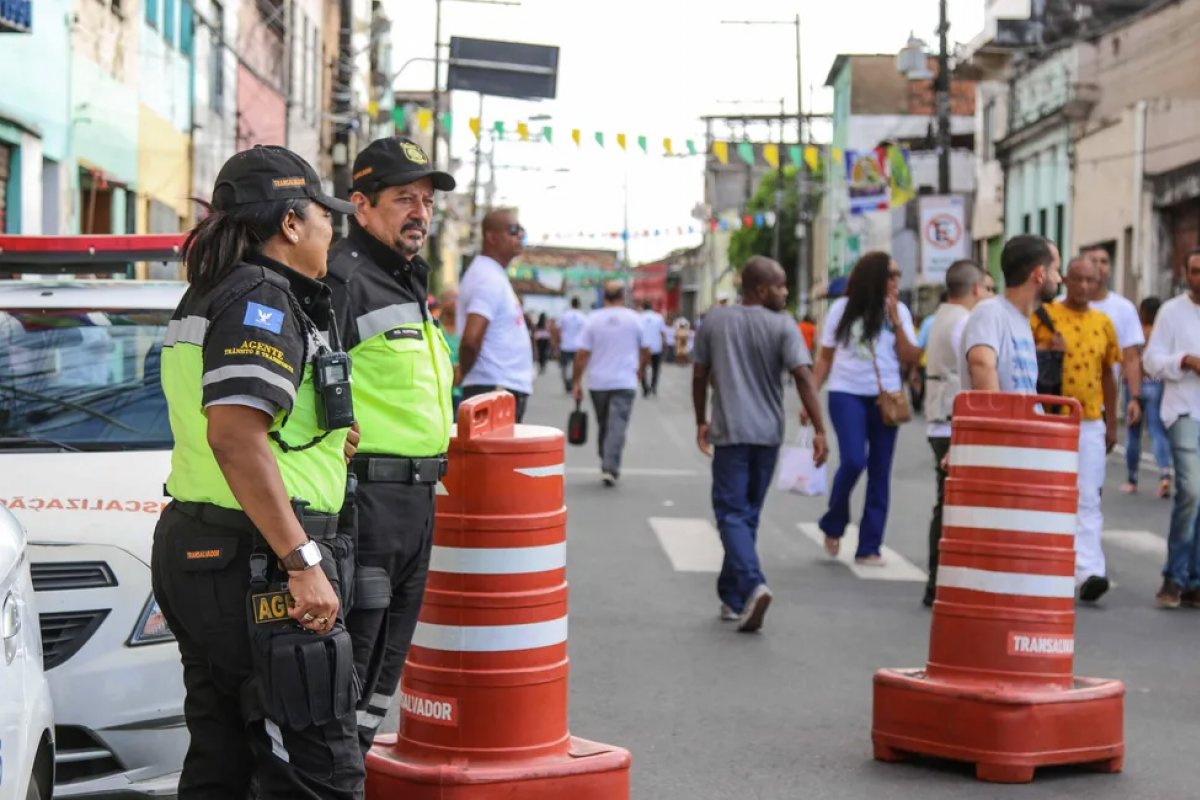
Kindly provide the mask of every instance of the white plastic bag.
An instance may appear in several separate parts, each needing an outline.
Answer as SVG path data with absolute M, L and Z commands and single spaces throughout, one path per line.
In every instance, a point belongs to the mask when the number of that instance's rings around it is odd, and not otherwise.
M 826 469 L 824 464 L 820 466 L 815 465 L 813 454 L 813 429 L 808 426 L 802 426 L 799 431 L 794 445 L 786 445 L 781 448 L 779 463 L 779 469 L 776 485 L 779 490 L 806 496 L 819 496 L 825 494 L 827 486 Z

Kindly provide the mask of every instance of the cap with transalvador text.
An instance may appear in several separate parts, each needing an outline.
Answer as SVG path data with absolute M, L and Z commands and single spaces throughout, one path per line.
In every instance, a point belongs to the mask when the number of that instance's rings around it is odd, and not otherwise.
M 389 186 L 404 186 L 426 177 L 431 178 L 434 189 L 441 191 L 452 191 L 456 186 L 456 180 L 448 173 L 435 169 L 425 152 L 413 141 L 399 137 L 389 137 L 373 141 L 357 155 L 353 166 L 352 187 L 353 191 L 370 192 Z
M 308 199 L 332 211 L 344 214 L 354 214 L 355 208 L 352 203 L 334 198 L 324 192 L 320 178 L 315 169 L 299 155 L 283 147 L 272 145 L 257 145 L 252 148 L 235 154 L 222 166 L 213 189 L 212 208 L 224 211 L 243 205 L 293 199 Z

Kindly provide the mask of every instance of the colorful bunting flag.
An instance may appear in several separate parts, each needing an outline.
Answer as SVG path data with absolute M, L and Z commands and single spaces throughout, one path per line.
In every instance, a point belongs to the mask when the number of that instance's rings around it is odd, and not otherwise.
M 617 144 L 623 151 L 626 150 L 626 133 L 617 133 L 616 138 Z
M 723 141 L 714 141 L 712 147 L 714 154 L 721 165 L 728 165 L 729 161 L 728 143 Z
M 663 147 L 665 154 L 669 156 L 673 155 L 672 139 L 668 137 L 663 139 Z
M 738 143 L 737 152 L 740 158 L 749 166 L 754 166 L 755 162 L 754 148 L 752 143 L 743 141 Z
M 499 138 L 504 136 L 505 130 L 505 122 L 497 120 L 493 125 L 493 129 Z
M 581 130 L 577 128 L 572 129 L 571 136 L 572 139 L 578 147 L 581 143 Z
M 404 105 L 399 106 L 393 107 L 391 113 L 394 126 L 397 131 L 406 131 L 406 113 Z
M 788 157 L 794 167 L 799 168 L 802 166 L 802 148 L 797 145 L 792 145 L 788 147 Z
M 648 153 L 648 141 L 646 135 L 639 135 L 637 138 L 637 142 L 639 146 L 644 153 Z
M 839 148 L 831 148 L 831 156 L 835 164 L 839 164 L 839 165 L 844 163 L 844 152 Z
M 418 109 L 417 114 L 417 124 L 420 131 L 427 134 L 431 132 L 433 116 L 432 109 Z
M 377 101 L 373 100 L 369 100 L 368 105 L 368 113 L 369 117 L 373 120 L 378 116 L 379 107 Z
M 595 132 L 595 140 L 602 149 L 604 146 L 604 133 L 599 131 Z
M 819 150 L 814 146 L 809 145 L 804 148 L 804 159 L 811 172 L 816 173 L 819 169 Z
M 544 126 L 542 129 L 542 135 L 547 143 L 553 143 L 553 130 L 551 126 Z
M 779 158 L 780 154 L 778 145 L 773 143 L 763 144 L 763 157 L 767 164 L 773 168 L 779 168 Z
M 478 117 L 471 117 L 469 120 L 469 128 L 474 136 L 477 140 L 480 138 L 481 128 L 481 119 Z
M 443 112 L 440 116 L 440 120 L 441 126 L 447 137 L 451 136 L 453 132 L 453 118 L 451 112 Z
M 516 131 L 521 141 L 528 141 L 530 134 L 528 124 L 523 121 L 517 122 Z
M 697 148 L 695 142 L 691 138 L 686 141 L 686 146 L 688 150 L 690 155 L 694 156 L 697 155 Z

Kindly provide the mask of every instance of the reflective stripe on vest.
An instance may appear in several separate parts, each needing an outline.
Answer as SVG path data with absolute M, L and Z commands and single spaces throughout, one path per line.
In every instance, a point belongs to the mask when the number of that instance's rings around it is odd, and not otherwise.
M 405 303 L 388 306 L 359 316 L 357 326 L 361 341 L 350 350 L 353 362 L 355 414 L 361 433 L 359 451 L 398 456 L 421 457 L 443 454 L 448 447 L 452 421 L 452 400 L 453 369 L 448 345 L 440 329 L 434 322 L 424 319 L 418 303 Z M 419 336 L 393 334 L 404 330 L 419 332 Z
M 202 407 L 203 351 L 194 334 L 207 328 L 207 319 L 186 316 L 178 327 L 175 343 L 164 345 L 161 362 L 161 382 L 167 401 L 174 442 L 167 488 L 173 498 L 184 501 L 205 502 L 232 509 L 241 508 L 229 487 L 207 442 L 207 418 Z M 337 514 L 344 500 L 346 474 L 343 450 L 348 430 L 331 431 L 320 443 L 309 448 L 285 453 L 273 439 L 268 441 L 278 465 L 288 497 L 307 500 L 312 511 Z M 294 393 L 295 399 L 291 413 L 282 427 L 283 415 L 278 416 L 272 426 L 290 446 L 304 445 L 321 432 L 317 422 L 317 394 L 312 382 L 311 363 L 304 366 L 301 385 Z M 215 374 L 236 377 L 231 371 L 262 369 L 251 366 L 236 365 L 219 368 L 205 376 L 205 382 L 212 383 Z M 282 379 L 269 372 L 271 382 Z M 266 377 L 255 372 L 254 377 Z

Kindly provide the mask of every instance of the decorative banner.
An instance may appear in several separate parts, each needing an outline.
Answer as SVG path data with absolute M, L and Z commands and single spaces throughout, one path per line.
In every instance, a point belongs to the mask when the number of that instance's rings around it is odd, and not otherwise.
M 648 153 L 648 141 L 646 135 L 639 135 L 637 138 L 637 142 L 639 146 L 644 153 Z
M 673 155 L 672 142 L 671 138 L 667 137 L 662 140 L 665 154 L 669 156 Z
M 453 116 L 448 112 L 443 112 L 440 116 L 440 120 L 441 126 L 447 137 L 451 136 L 453 132 Z
M 907 149 L 891 144 L 886 147 L 886 158 L 887 170 L 890 188 L 890 200 L 892 207 L 902 206 L 916 196 L 909 161 L 909 155 Z
M 616 137 L 616 141 L 618 145 L 623 151 L 626 150 L 626 133 L 617 133 Z
M 530 133 L 527 122 L 522 121 L 517 123 L 516 131 L 521 141 L 528 141 Z
M 804 160 L 806 164 L 813 173 L 817 172 L 819 168 L 820 158 L 820 154 L 817 147 L 809 145 L 804 148 Z
M 721 165 L 728 165 L 729 161 L 728 143 L 723 141 L 714 141 L 712 146 L 714 154 Z
M 547 143 L 553 143 L 553 130 L 551 126 L 544 126 L 542 129 L 542 135 Z
M 469 128 L 477 140 L 480 138 L 481 130 L 481 121 L 479 117 L 471 117 L 469 120 Z
M 754 153 L 753 143 L 743 141 L 738 144 L 737 151 L 740 158 L 749 166 L 754 166 L 756 161 Z
M 947 268 L 957 260 L 969 257 L 971 239 L 967 234 L 964 197 L 953 195 L 942 196 L 925 196 L 920 198 L 919 205 L 921 260 L 921 282 L 926 283 L 942 282 Z
M 416 117 L 417 125 L 421 132 L 427 134 L 431 132 L 433 117 L 433 113 L 431 109 L 418 109 Z
M 578 147 L 581 143 L 581 130 L 577 128 L 572 129 L 571 136 L 572 139 Z
M 856 215 L 888 208 L 890 193 L 890 188 L 885 168 L 878 150 L 868 151 L 846 151 L 845 156 L 845 164 L 850 200 L 850 214 Z
M 779 148 L 777 144 L 769 143 L 763 145 L 763 157 L 767 164 L 773 168 L 779 168 Z

